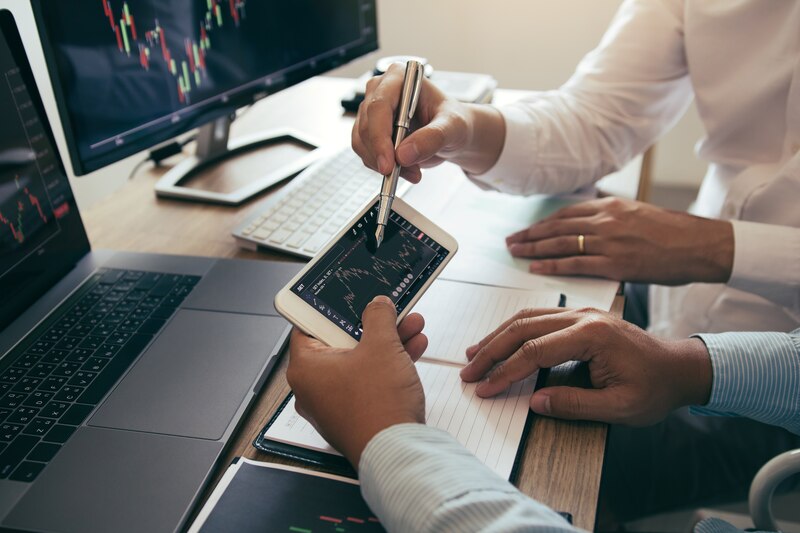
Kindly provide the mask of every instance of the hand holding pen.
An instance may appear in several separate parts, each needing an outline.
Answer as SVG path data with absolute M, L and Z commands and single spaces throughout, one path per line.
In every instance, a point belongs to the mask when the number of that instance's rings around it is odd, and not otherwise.
M 398 148 L 410 130 L 412 119 L 416 110 L 424 73 L 422 63 L 412 60 L 407 62 L 401 95 L 395 118 L 393 130 L 393 138 L 394 150 Z M 388 222 L 396 190 L 401 168 L 400 164 L 395 161 L 392 171 L 384 176 L 380 196 L 378 215 L 376 220 L 375 243 L 376 249 L 383 241 L 386 226 Z

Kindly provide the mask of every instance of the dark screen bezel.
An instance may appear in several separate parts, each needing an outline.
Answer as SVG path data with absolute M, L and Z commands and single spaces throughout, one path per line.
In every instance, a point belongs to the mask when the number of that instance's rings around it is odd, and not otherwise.
M 25 287 L 13 295 L 12 301 L 8 301 L 4 298 L 0 307 L 0 331 L 65 275 L 83 257 L 90 252 L 90 244 L 73 196 L 70 200 L 72 211 L 65 220 L 64 234 L 58 243 L 68 245 L 63 249 L 49 245 L 45 254 L 33 254 L 2 277 L 22 271 L 32 265 L 41 265 L 36 271 L 41 274 L 31 279 L 25 279 Z M 52 149 L 59 171 L 70 188 L 68 177 L 53 134 L 15 19 L 9 10 L 0 9 L 0 32 L 7 42 L 13 58 L 27 87 L 30 96 Z M 0 278 L 0 288 L 5 282 Z
M 301 68 L 289 71 L 279 82 L 269 86 L 259 85 L 243 89 L 223 102 L 220 97 L 201 107 L 195 112 L 183 115 L 178 127 L 158 130 L 139 140 L 124 143 L 112 151 L 96 157 L 83 159 L 79 150 L 69 108 L 63 90 L 54 50 L 47 29 L 43 6 L 44 2 L 60 0 L 31 0 L 34 16 L 58 109 L 70 157 L 73 173 L 77 176 L 85 175 L 199 127 L 218 118 L 229 116 L 237 109 L 251 104 L 260 99 L 335 68 L 378 49 L 377 9 L 376 0 L 370 0 L 373 4 L 372 14 L 374 18 L 370 21 L 375 29 L 372 40 L 348 50 L 345 55 L 332 57 L 315 62 L 314 66 L 305 65 Z

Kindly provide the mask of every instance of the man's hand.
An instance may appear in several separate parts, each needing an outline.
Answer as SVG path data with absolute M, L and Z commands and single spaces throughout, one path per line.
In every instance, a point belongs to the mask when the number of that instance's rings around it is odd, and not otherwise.
M 730 222 L 693 216 L 683 212 L 671 211 L 640 202 L 615 198 L 605 198 L 581 203 L 564 208 L 526 229 L 508 236 L 506 240 L 510 253 L 515 256 L 533 258 L 530 268 L 532 272 L 551 275 L 575 275 L 598 276 L 616 280 L 645 282 L 668 285 L 676 285 L 694 282 L 727 282 L 730 277 L 733 263 L 734 247 L 733 229 Z M 584 254 L 580 253 L 579 235 L 584 235 Z
M 522 311 L 507 321 L 478 344 L 466 350 L 470 362 L 461 372 L 462 379 L 469 382 L 482 380 L 477 387 L 477 395 L 488 398 L 507 389 L 512 383 L 523 379 L 540 369 L 553 367 L 568 361 L 582 361 L 588 364 L 593 389 L 560 386 L 541 389 L 532 396 L 530 404 L 534 412 L 560 418 L 594 420 L 635 425 L 648 425 L 663 419 L 671 410 L 688 405 L 702 405 L 708 403 L 712 381 L 712 367 L 705 344 L 699 339 L 675 341 L 661 340 L 629 323 L 597 310 L 538 309 Z
M 312 424 L 326 440 L 344 455 L 357 470 L 362 451 L 371 438 L 383 429 L 396 424 L 411 422 L 424 423 L 425 413 L 424 393 L 414 363 L 422 354 L 427 346 L 427 338 L 421 332 L 425 322 L 420 314 L 409 314 L 398 328 L 395 324 L 397 315 L 391 300 L 384 296 L 378 296 L 366 308 L 362 317 L 364 332 L 359 345 L 353 349 L 341 349 L 331 348 L 295 329 L 292 334 L 287 379 L 296 397 L 297 411 Z
M 421 169 L 437 165 L 446 160 L 454 162 L 469 172 L 482 173 L 492 166 L 499 156 L 505 137 L 505 123 L 499 112 L 490 106 L 464 104 L 446 96 L 427 79 L 423 80 L 418 103 L 412 124 L 412 131 L 400 145 L 395 153 L 392 137 L 395 111 L 399 103 L 405 69 L 404 65 L 394 64 L 385 73 L 370 80 L 352 132 L 352 147 L 368 167 L 384 175 L 391 173 L 396 162 L 402 166 L 401 176 L 416 184 L 421 178 Z

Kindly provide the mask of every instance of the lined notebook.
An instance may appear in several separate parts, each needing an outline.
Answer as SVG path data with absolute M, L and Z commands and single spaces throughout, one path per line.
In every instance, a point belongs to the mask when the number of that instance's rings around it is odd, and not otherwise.
M 514 385 L 506 392 L 493 398 L 481 399 L 475 393 L 476 384 L 463 383 L 458 372 L 467 362 L 464 350 L 477 342 L 520 309 L 535 307 L 557 307 L 560 294 L 553 292 L 535 292 L 478 285 L 440 279 L 433 284 L 415 308 L 427 320 L 424 331 L 430 340 L 424 357 L 416 365 L 425 391 L 427 424 L 447 431 L 488 466 L 504 478 L 511 479 L 521 439 L 525 431 L 529 410 L 529 399 L 534 390 L 538 376 L 534 375 Z M 340 458 L 332 463 L 342 464 L 344 459 L 295 411 L 294 398 L 290 397 L 266 427 L 254 444 L 260 449 L 318 463 L 324 462 L 324 456 Z M 287 446 L 295 448 L 294 453 L 287 453 Z

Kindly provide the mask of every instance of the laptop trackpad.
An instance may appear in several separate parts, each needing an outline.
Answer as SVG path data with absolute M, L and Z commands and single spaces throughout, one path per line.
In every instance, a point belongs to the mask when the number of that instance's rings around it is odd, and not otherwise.
M 264 366 L 287 325 L 282 318 L 181 309 L 90 420 L 89 425 L 217 440 L 222 437 L 253 383 Z

